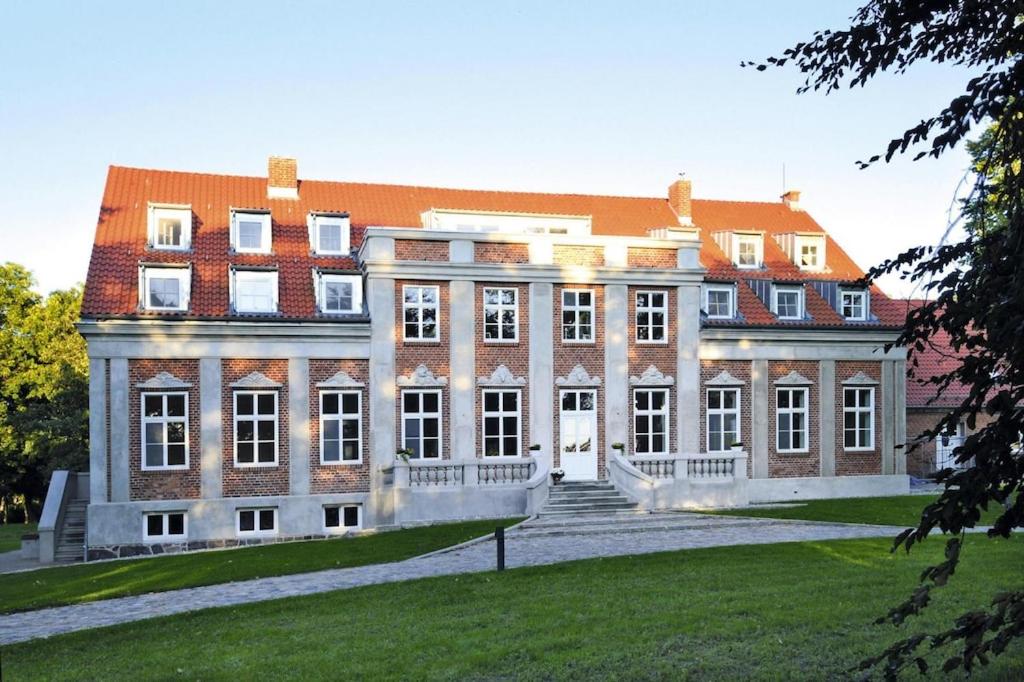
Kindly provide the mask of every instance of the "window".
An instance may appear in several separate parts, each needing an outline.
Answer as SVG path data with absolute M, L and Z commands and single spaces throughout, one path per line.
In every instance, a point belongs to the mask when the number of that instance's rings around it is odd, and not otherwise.
M 312 250 L 318 255 L 349 255 L 350 243 L 350 225 L 348 216 L 341 214 L 311 214 L 309 218 L 309 224 Z
M 187 538 L 187 514 L 183 512 L 169 512 L 167 513 L 148 513 L 144 515 L 144 542 L 181 541 Z
M 271 253 L 271 215 L 267 212 L 248 212 L 234 211 L 231 215 L 231 241 L 233 249 L 239 253 Z
M 361 505 L 328 505 L 323 508 L 324 514 L 324 531 L 328 533 L 337 533 L 360 529 L 362 525 L 361 518 Z
M 403 302 L 404 340 L 409 341 L 439 341 L 439 286 L 403 286 Z
M 514 342 L 518 340 L 518 290 L 514 288 L 483 288 L 484 319 L 484 341 L 495 341 Z
M 484 390 L 482 394 L 483 412 L 483 453 L 485 457 L 515 457 L 521 455 L 520 442 L 520 425 L 521 421 L 520 406 L 520 390 Z
M 277 508 L 259 508 L 257 509 L 241 509 L 236 512 L 236 530 L 238 536 L 260 536 L 273 535 L 277 533 Z
M 232 290 L 233 305 L 235 312 L 244 313 L 276 313 L 278 306 L 278 272 L 270 270 L 232 270 Z
M 276 391 L 235 391 L 234 396 L 235 411 L 234 420 L 235 466 L 273 466 L 277 464 L 278 454 L 278 395 Z
M 774 288 L 774 311 L 779 319 L 783 319 L 796 320 L 803 319 L 803 290 L 798 287 L 780 287 Z
M 361 462 L 361 391 L 322 391 L 320 395 L 321 406 L 320 413 L 320 442 L 321 464 L 357 463 Z
M 874 446 L 874 388 L 844 388 L 844 446 L 846 450 L 872 450 Z
M 715 319 L 731 319 L 735 317 L 734 308 L 734 297 L 735 289 L 730 285 L 708 285 L 705 289 L 705 308 L 708 318 Z
M 192 215 L 190 206 L 162 206 L 150 204 L 149 209 L 148 228 L 149 244 L 151 248 L 165 250 L 186 250 L 190 248 L 191 239 Z
M 426 390 L 424 391 L 403 391 L 402 396 L 402 435 L 403 447 L 412 451 L 411 458 L 437 459 L 441 457 L 441 392 L 437 390 Z
M 739 442 L 741 437 L 740 426 L 740 388 L 713 388 L 707 390 L 707 452 L 720 452 L 730 450 L 733 443 Z
M 824 267 L 824 253 L 825 247 L 823 238 L 819 236 L 809 236 L 805 235 L 795 237 L 796 257 L 796 263 L 801 270 L 821 271 Z
M 777 452 L 806 452 L 808 448 L 808 388 L 778 388 L 777 393 Z
M 761 235 L 753 234 L 736 234 L 734 237 L 734 262 L 738 267 L 746 269 L 755 269 L 761 267 L 763 260 L 763 240 Z
M 177 392 L 175 393 L 143 393 L 141 397 L 142 405 L 142 470 L 188 469 L 188 408 L 187 393 Z
M 165 267 L 143 266 L 141 272 L 142 295 L 141 301 L 144 310 L 187 311 L 189 304 L 191 267 Z
M 319 312 L 327 314 L 354 314 L 362 312 L 362 280 L 360 275 L 352 275 L 330 274 L 317 272 L 315 276 L 317 284 L 317 300 Z
M 669 389 L 635 389 L 634 394 L 634 454 L 669 454 L 669 436 L 668 432 L 669 418 Z
M 637 343 L 667 343 L 668 297 L 667 293 L 663 291 L 636 291 L 636 337 Z
M 564 342 L 573 343 L 592 343 L 594 339 L 594 290 L 565 289 L 562 293 L 562 338 Z
M 863 290 L 844 290 L 840 292 L 841 300 L 841 312 L 844 318 L 848 320 L 858 320 L 862 321 L 867 319 L 867 292 Z

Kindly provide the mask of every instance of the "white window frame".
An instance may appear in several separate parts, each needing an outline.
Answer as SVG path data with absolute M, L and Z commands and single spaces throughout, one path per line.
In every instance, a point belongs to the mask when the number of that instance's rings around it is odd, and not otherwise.
M 362 276 L 357 274 L 324 273 L 319 271 L 314 271 L 315 286 L 317 309 L 321 314 L 328 315 L 358 314 L 362 312 L 363 306 Z M 326 288 L 329 283 L 349 283 L 352 287 L 352 307 L 347 310 L 326 310 L 327 293 Z
M 235 516 L 236 537 L 269 537 L 278 535 L 279 531 L 279 515 L 277 507 L 245 507 L 236 509 Z M 261 513 L 265 511 L 273 511 L 274 527 L 272 530 L 260 530 L 259 524 Z M 243 531 L 241 528 L 241 515 L 245 512 L 253 512 L 254 516 L 254 528 L 250 531 Z
M 636 343 L 643 345 L 667 345 L 669 333 L 669 294 L 667 290 L 650 290 L 642 289 L 636 291 L 634 299 L 635 307 L 635 315 L 634 322 Z M 657 306 L 653 304 L 641 307 L 640 300 L 641 294 L 647 294 L 653 302 L 653 295 L 662 295 L 663 305 Z M 658 325 L 653 322 L 653 315 L 659 312 L 663 314 L 663 324 Z M 648 312 L 648 324 L 641 326 L 640 319 L 641 312 Z M 640 339 L 640 330 L 642 326 L 648 328 L 648 339 Z M 661 339 L 653 338 L 654 330 L 661 328 Z
M 236 313 L 272 315 L 279 313 L 279 274 L 277 270 L 269 270 L 234 268 L 231 270 L 230 287 L 231 308 Z M 238 304 L 239 281 L 253 280 L 267 276 L 271 280 L 273 309 L 269 311 L 245 309 L 240 308 Z
M 809 404 L 810 392 L 807 387 L 797 387 L 788 386 L 784 387 L 776 387 L 776 453 L 809 453 L 809 438 L 810 434 L 809 423 Z M 780 426 L 782 415 L 790 415 L 790 446 L 793 441 L 792 434 L 799 430 L 792 429 L 793 415 L 802 415 L 803 428 L 798 431 L 802 433 L 803 446 L 799 448 L 781 448 L 780 441 L 782 430 Z M 792 395 L 802 391 L 803 397 L 803 407 L 799 408 L 792 407 Z M 790 392 L 789 407 L 779 408 L 779 396 L 784 392 Z
M 560 301 L 561 315 L 558 322 L 561 330 L 561 340 L 563 344 L 582 345 L 591 345 L 596 343 L 596 293 L 594 289 L 580 288 L 563 288 L 560 295 Z M 579 313 L 584 311 L 590 312 L 590 334 L 588 339 L 579 339 L 580 326 Z M 579 305 L 579 293 L 590 293 L 590 305 Z M 566 306 L 564 293 L 576 293 L 575 304 Z M 565 330 L 571 326 L 575 331 L 575 339 L 565 339 Z M 573 322 L 569 324 L 564 323 L 564 315 L 567 311 L 573 313 Z
M 491 460 L 499 458 L 521 458 L 523 453 L 522 430 L 522 389 L 505 389 L 491 388 L 481 390 L 481 455 L 484 459 Z M 486 423 L 488 418 L 499 418 L 499 432 L 496 436 L 499 443 L 499 455 L 487 455 L 486 442 L 488 438 Z M 514 435 L 516 439 L 517 452 L 511 453 L 505 453 L 505 439 L 511 435 L 504 432 L 504 420 L 508 417 L 516 417 L 516 430 Z M 516 411 L 505 411 L 503 405 L 503 395 L 507 393 L 514 394 L 516 398 Z M 497 394 L 499 406 L 497 411 L 488 411 L 486 407 L 486 399 L 489 394 Z
M 338 390 L 325 389 L 320 391 L 320 429 L 319 433 L 320 459 L 320 464 L 325 466 L 348 465 L 362 465 L 363 434 L 362 429 L 363 411 L 361 390 L 342 389 Z M 357 426 L 356 444 L 357 448 L 357 459 L 351 460 L 345 460 L 343 454 L 345 440 L 351 440 L 343 437 L 342 421 L 353 418 L 342 410 L 343 398 L 347 395 L 356 395 L 357 408 L 355 419 Z M 324 441 L 325 425 L 326 421 L 339 421 L 339 459 L 335 461 L 325 459 Z M 324 398 L 329 395 L 338 395 L 339 412 L 335 415 L 324 415 Z
M 230 236 L 232 249 L 237 253 L 248 253 L 267 254 L 272 253 L 272 218 L 269 212 L 249 210 L 232 210 L 230 217 Z M 261 228 L 260 248 L 247 248 L 240 245 L 239 223 L 243 221 L 248 222 L 260 222 Z
M 440 289 L 439 285 L 402 285 L 402 316 L 401 323 L 403 331 L 403 340 L 408 343 L 436 343 L 440 341 L 441 316 Z M 411 289 L 434 289 L 435 303 L 423 303 L 422 290 L 418 302 L 407 302 L 405 293 Z M 415 323 L 419 333 L 419 337 L 409 337 L 406 333 L 406 311 L 412 309 L 418 311 L 418 321 Z M 435 314 L 434 325 L 434 335 L 430 337 L 423 337 L 423 311 L 427 309 L 433 309 Z
M 632 416 L 633 422 L 633 436 L 632 451 L 634 455 L 668 455 L 671 451 L 671 390 L 667 387 L 638 387 L 633 389 L 633 412 Z M 655 433 L 651 427 L 655 416 L 664 416 L 664 447 L 661 451 L 648 450 L 642 452 L 638 450 L 637 445 L 640 433 L 637 427 L 637 418 L 642 416 L 648 417 L 648 423 L 649 427 L 647 433 L 649 445 L 653 442 L 653 437 Z M 649 408 L 642 410 L 638 407 L 637 395 L 642 392 L 651 393 L 660 393 L 664 394 L 663 408 L 659 410 L 650 407 L 651 402 L 649 397 L 648 402 Z
M 868 319 L 869 297 L 868 291 L 864 289 L 840 289 L 839 296 L 840 305 L 839 306 L 839 312 L 847 321 L 865 321 Z M 861 316 L 846 315 L 846 296 L 859 296 L 861 300 Z
M 165 205 L 149 203 L 147 231 L 149 248 L 156 250 L 181 251 L 188 251 L 191 247 L 192 220 L 193 220 L 191 205 Z M 181 243 L 177 245 L 158 244 L 160 219 L 169 219 L 181 221 Z
M 803 320 L 805 316 L 804 291 L 802 286 L 792 286 L 772 285 L 772 311 L 779 320 Z M 783 293 L 795 293 L 797 296 L 797 313 L 794 317 L 788 315 L 784 316 L 779 313 L 779 295 Z
M 405 449 L 407 440 L 406 433 L 406 418 L 417 418 L 420 426 L 419 430 L 420 450 L 421 456 L 416 459 L 427 460 L 442 460 L 444 448 L 444 416 L 443 393 L 441 389 L 405 389 L 400 392 L 401 406 L 401 446 Z M 412 393 L 421 394 L 420 403 L 421 407 L 423 402 L 422 395 L 427 394 L 435 394 L 437 398 L 437 412 L 420 412 L 407 415 L 405 408 L 405 396 Z M 423 427 L 424 419 L 436 418 L 438 423 L 438 445 L 436 457 L 427 457 L 423 456 L 424 431 Z
M 736 316 L 736 291 L 734 286 L 729 284 L 709 284 L 704 286 L 704 294 L 703 307 L 708 319 L 734 319 Z M 729 306 L 729 311 L 727 315 L 715 315 L 711 314 L 709 302 L 711 292 L 724 292 L 728 294 Z
M 280 453 L 280 414 L 279 393 L 275 390 L 262 390 L 234 389 L 232 397 L 233 440 L 233 462 L 235 468 L 258 468 L 275 467 L 279 465 Z M 259 445 L 261 441 L 258 436 L 258 421 L 271 421 L 258 413 L 258 404 L 260 395 L 272 395 L 274 400 L 274 412 L 273 416 L 274 430 L 274 458 L 272 462 L 259 462 Z M 253 456 L 253 462 L 239 462 L 238 455 L 238 426 L 240 421 L 254 421 Z M 238 413 L 238 398 L 243 395 L 249 395 L 253 397 L 253 414 L 241 417 Z
M 794 240 L 794 256 L 793 260 L 800 270 L 805 271 L 813 271 L 817 272 L 825 269 L 825 241 L 824 236 L 806 235 L 797 235 Z M 803 262 L 803 248 L 813 246 L 816 250 L 816 263 L 813 265 L 805 265 Z
M 851 452 L 875 451 L 875 387 L 853 386 L 845 386 L 843 390 L 843 439 L 844 451 Z M 868 392 L 868 406 L 860 406 L 859 402 L 853 407 L 847 406 L 847 395 L 851 393 Z M 867 444 L 859 444 L 861 430 L 859 426 L 859 418 L 861 414 L 868 414 Z M 846 428 L 846 418 L 848 414 L 853 414 L 855 418 L 855 426 L 853 430 Z M 846 437 L 852 430 L 857 445 L 848 447 Z
M 731 450 L 732 443 L 727 443 L 725 437 L 726 431 L 724 427 L 726 415 L 735 415 L 735 442 L 740 442 L 742 438 L 742 425 L 741 421 L 742 413 L 742 389 L 738 387 L 710 387 L 706 389 L 705 401 L 706 409 L 706 452 L 725 452 Z M 719 416 L 722 424 L 722 449 L 712 449 L 712 435 L 711 420 L 712 416 Z M 725 408 L 724 395 L 727 391 L 735 394 L 735 408 Z M 711 408 L 711 394 L 716 392 L 722 394 L 719 399 L 720 408 Z
M 338 256 L 349 256 L 351 247 L 350 236 L 350 220 L 348 214 L 316 213 L 310 213 L 308 219 L 308 226 L 312 252 L 317 255 Z M 320 246 L 321 228 L 328 226 L 339 226 L 341 236 L 339 249 L 325 249 Z
M 140 305 L 143 310 L 158 311 L 188 311 L 190 302 L 191 266 L 185 267 L 177 267 L 146 265 L 141 265 L 140 270 L 139 284 L 140 292 Z M 177 280 L 179 293 L 179 306 L 156 306 L 150 304 L 150 283 L 152 279 L 172 279 Z
M 143 514 L 143 525 L 142 529 L 143 541 L 146 544 L 151 544 L 165 542 L 179 542 L 186 541 L 188 537 L 188 513 L 185 511 L 176 511 L 158 512 L 148 512 Z M 180 534 L 169 534 L 169 516 L 180 514 L 183 518 L 183 532 Z M 150 535 L 148 532 L 149 517 L 161 517 L 162 533 L 158 535 Z
M 483 342 L 488 343 L 517 343 L 519 339 L 519 287 L 483 287 L 482 293 L 483 309 L 483 320 L 482 324 Z M 490 311 L 497 312 L 498 338 L 489 338 L 487 334 L 488 324 L 486 315 Z M 509 338 L 504 337 L 504 324 L 502 320 L 503 312 L 512 311 L 513 315 L 513 336 Z M 514 300 L 512 304 L 501 303 L 502 292 L 512 291 Z M 487 303 L 488 292 L 498 292 L 498 303 Z
M 327 504 L 322 507 L 322 529 L 325 534 L 345 534 L 362 530 L 363 524 L 363 512 L 362 505 L 357 503 L 337 503 L 335 504 Z M 344 510 L 348 508 L 355 508 L 357 515 L 357 524 L 354 526 L 348 526 L 344 525 Z M 335 527 L 327 525 L 327 521 L 326 517 L 328 509 L 338 509 L 339 515 L 339 525 Z
M 189 396 L 187 391 L 142 391 L 140 397 L 140 413 L 141 471 L 161 471 L 188 470 L 190 462 L 189 441 L 190 437 L 189 428 Z M 167 425 L 172 422 L 184 422 L 184 465 L 168 465 L 167 434 Z M 163 428 L 163 465 L 151 466 L 147 464 L 147 440 L 146 433 L 148 424 L 161 424 Z M 171 396 L 181 396 L 184 401 L 184 417 L 171 417 L 167 415 L 167 399 Z M 145 404 L 146 398 L 160 396 L 162 400 L 163 410 L 163 417 L 150 417 L 146 415 Z
M 733 233 L 733 262 L 736 267 L 740 269 L 760 269 L 764 261 L 764 240 L 763 235 L 759 234 L 745 233 Z M 756 262 L 753 264 L 741 264 L 740 259 L 740 245 L 745 242 L 752 242 L 755 247 L 755 258 Z

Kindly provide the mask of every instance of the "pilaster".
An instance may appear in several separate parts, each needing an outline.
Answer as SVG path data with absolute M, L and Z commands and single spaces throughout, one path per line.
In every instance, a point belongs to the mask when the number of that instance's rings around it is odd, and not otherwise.
M 128 418 L 130 393 L 129 386 L 128 360 L 124 358 L 112 358 L 110 362 L 110 467 L 111 477 L 110 502 L 128 502 L 130 495 L 130 471 Z
M 541 456 L 546 458 L 548 465 L 553 467 L 553 425 L 554 413 L 553 400 L 554 384 L 553 361 L 553 284 L 544 282 L 535 282 L 529 284 L 529 404 L 529 445 L 541 444 Z
M 308 495 L 310 490 L 310 427 L 309 360 L 305 358 L 290 358 L 289 363 L 288 378 L 289 410 L 289 476 L 290 494 L 295 495 Z
M 676 314 L 678 322 L 677 347 L 677 404 L 676 409 L 679 450 L 684 453 L 700 453 L 700 364 L 699 355 L 700 333 L 700 285 L 695 285 L 678 286 L 677 308 Z
M 222 374 L 220 358 L 203 358 L 199 360 L 200 438 L 201 498 L 212 499 L 222 497 L 222 467 L 223 447 L 221 414 L 222 396 Z
M 882 443 L 881 453 L 882 461 L 882 474 L 895 474 L 895 416 L 894 373 L 897 362 L 890 360 L 882 361 L 881 377 Z
M 820 475 L 824 477 L 834 476 L 836 469 L 835 459 L 836 455 L 836 364 L 834 360 L 824 360 L 819 363 L 819 423 Z
M 767 360 L 754 360 L 751 364 L 751 391 L 752 423 L 753 431 L 751 440 L 752 472 L 752 478 L 769 478 L 768 456 L 769 434 L 769 377 Z
M 474 281 L 454 280 L 449 283 L 450 299 L 450 367 L 451 377 L 449 386 L 451 406 L 451 451 L 453 459 L 473 459 L 477 456 L 475 406 L 475 354 L 476 342 L 475 319 L 475 298 Z
M 631 327 L 628 320 L 628 288 L 624 285 L 607 285 L 604 290 L 605 338 L 605 439 L 601 445 L 608 452 L 612 444 L 618 442 L 626 443 L 628 439 L 629 394 L 628 377 L 628 334 Z
M 906 401 L 906 360 L 896 360 L 894 364 L 894 430 L 894 438 L 895 444 L 894 457 L 895 463 L 894 470 L 895 474 L 906 474 L 907 434 Z
M 90 479 L 90 503 L 103 503 L 108 501 L 107 478 L 106 474 L 108 457 L 107 448 L 107 424 L 106 420 L 107 408 L 106 359 L 89 359 L 89 423 L 90 437 L 89 441 Z

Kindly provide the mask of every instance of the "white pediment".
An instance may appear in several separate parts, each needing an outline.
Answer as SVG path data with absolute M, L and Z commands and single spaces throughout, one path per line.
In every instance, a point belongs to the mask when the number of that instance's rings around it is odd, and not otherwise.
M 674 380 L 672 376 L 666 376 L 652 364 L 639 376 L 631 376 L 629 381 L 631 386 L 670 386 L 674 384 Z
M 231 385 L 232 388 L 245 389 L 276 389 L 281 388 L 282 384 L 272 380 L 259 372 L 253 372 L 246 376 Z
M 478 377 L 477 382 L 478 386 L 524 386 L 527 380 L 523 377 L 515 377 L 505 364 L 500 364 L 494 371 L 490 377 Z
M 422 387 L 427 386 L 432 387 L 447 386 L 447 378 L 442 376 L 437 378 L 424 364 L 419 364 L 409 376 L 399 376 L 396 381 L 398 386 L 409 387 Z
M 842 382 L 843 385 L 865 385 L 867 386 L 878 385 L 878 381 L 868 376 L 862 371 L 858 371 L 857 373 Z
M 556 378 L 555 383 L 560 386 L 599 386 L 601 382 L 600 377 L 591 377 L 582 365 L 577 364 L 567 376 Z
M 153 377 L 143 382 L 137 383 L 136 387 L 140 389 L 147 390 L 180 389 L 184 389 L 191 388 L 192 384 L 183 381 L 166 372 L 160 372 Z
M 791 371 L 790 373 L 778 379 L 773 383 L 776 385 L 811 385 L 814 383 L 796 371 Z
M 365 386 L 365 383 L 356 380 L 344 371 L 340 371 L 325 381 L 316 383 L 318 388 L 360 388 Z
M 705 386 L 738 386 L 743 385 L 747 382 L 732 375 L 728 371 L 724 370 L 713 378 L 705 382 Z

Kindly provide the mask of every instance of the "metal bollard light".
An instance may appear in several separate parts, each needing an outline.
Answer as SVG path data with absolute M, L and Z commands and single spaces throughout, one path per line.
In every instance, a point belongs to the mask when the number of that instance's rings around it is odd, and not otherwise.
M 497 571 L 501 571 L 505 570 L 505 531 L 504 527 L 496 527 L 495 534 L 497 557 Z

